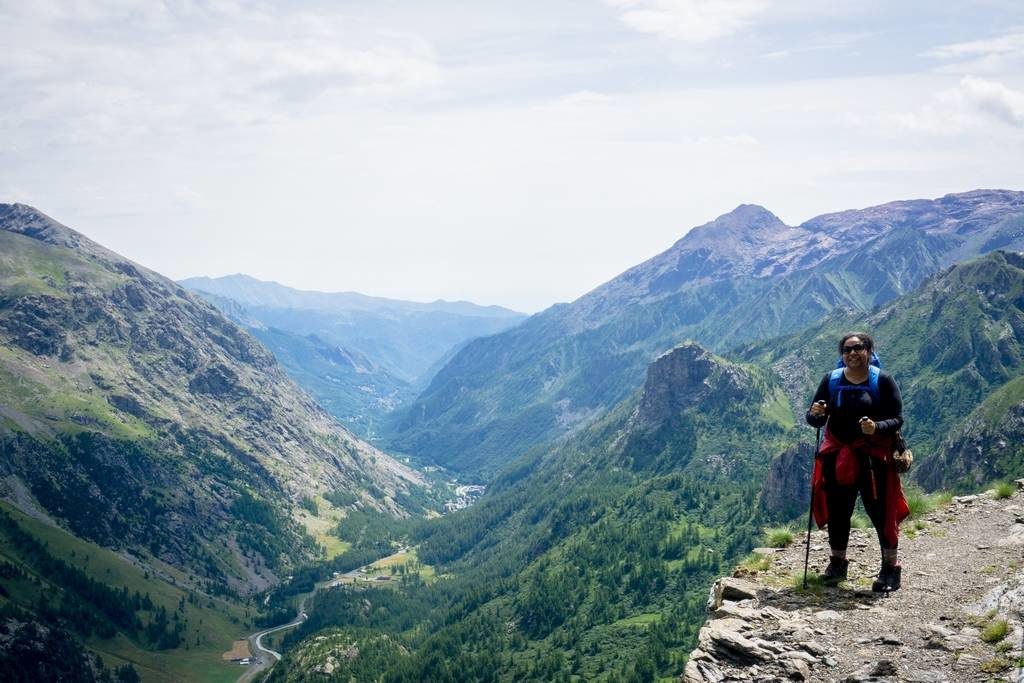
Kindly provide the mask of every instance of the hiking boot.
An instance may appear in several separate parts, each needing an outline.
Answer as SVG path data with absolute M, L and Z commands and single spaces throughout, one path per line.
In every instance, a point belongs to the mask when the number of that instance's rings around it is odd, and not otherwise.
M 894 565 L 883 563 L 879 573 L 872 585 L 872 591 L 885 593 L 897 590 L 901 587 L 901 575 L 902 569 L 901 565 Z
M 847 579 L 849 560 L 835 557 L 830 557 L 829 563 L 822 575 L 822 580 L 825 586 L 835 586 Z

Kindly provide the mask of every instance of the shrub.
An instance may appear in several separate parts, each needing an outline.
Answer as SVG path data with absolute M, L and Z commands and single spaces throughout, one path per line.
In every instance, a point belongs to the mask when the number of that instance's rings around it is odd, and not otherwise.
M 313 498 L 307 496 L 302 498 L 299 502 L 299 506 L 307 511 L 311 514 L 315 516 L 319 514 L 318 506 L 316 502 Z
M 851 517 L 851 528 L 860 529 L 865 529 L 871 526 L 870 519 L 865 514 L 857 513 Z
M 926 514 L 932 510 L 933 506 L 932 502 L 926 494 L 922 490 L 915 487 L 909 487 L 906 491 L 906 498 L 910 513 L 911 518 L 917 518 Z
M 791 545 L 794 539 L 793 533 L 789 528 L 783 527 L 770 528 L 765 530 L 765 536 L 767 547 L 781 548 Z

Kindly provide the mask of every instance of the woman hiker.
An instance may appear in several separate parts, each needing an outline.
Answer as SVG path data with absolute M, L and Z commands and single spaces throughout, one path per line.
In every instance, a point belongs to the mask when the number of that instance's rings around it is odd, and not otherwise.
M 892 377 L 878 367 L 872 337 L 862 333 L 851 333 L 843 336 L 838 344 L 843 366 L 823 377 L 806 415 L 806 422 L 817 428 L 825 427 L 824 438 L 816 455 L 812 481 L 812 511 L 819 528 L 827 524 L 831 555 L 822 579 L 828 585 L 835 585 L 847 578 L 848 563 L 847 550 L 853 512 L 858 493 L 878 535 L 882 556 L 881 569 L 871 588 L 878 593 L 900 589 L 901 567 L 897 556 L 899 524 L 909 513 L 898 472 L 893 462 L 894 436 L 903 423 L 901 393 Z

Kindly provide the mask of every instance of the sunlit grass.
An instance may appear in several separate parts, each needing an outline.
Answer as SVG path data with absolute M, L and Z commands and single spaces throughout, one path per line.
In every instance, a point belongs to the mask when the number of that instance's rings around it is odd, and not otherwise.
M 771 560 L 768 555 L 752 552 L 740 563 L 739 568 L 753 574 L 769 569 L 771 565 Z
M 997 643 L 1003 640 L 1009 632 L 1009 626 L 1007 620 L 1003 619 L 995 619 L 982 629 L 980 637 L 985 643 Z
M 823 592 L 825 585 L 822 577 L 819 573 L 809 571 L 806 576 L 806 589 L 804 586 L 804 576 L 803 572 L 797 572 L 790 577 L 790 583 L 792 588 L 799 592 L 818 593 Z
M 794 539 L 794 535 L 791 529 L 783 527 L 770 528 L 765 530 L 765 539 L 767 547 L 781 548 L 786 547 L 792 544 Z
M 995 484 L 994 489 L 993 497 L 998 500 L 1012 497 L 1016 491 L 1016 486 L 1010 482 L 1001 481 Z
M 851 523 L 851 528 L 858 529 L 865 529 L 871 526 L 870 519 L 865 514 L 857 513 L 851 517 L 850 525 Z
M 949 492 L 939 492 L 931 494 L 927 494 L 917 487 L 909 487 L 905 490 L 905 494 L 910 513 L 911 519 L 916 519 L 921 517 L 936 509 L 948 505 L 952 500 L 952 494 Z

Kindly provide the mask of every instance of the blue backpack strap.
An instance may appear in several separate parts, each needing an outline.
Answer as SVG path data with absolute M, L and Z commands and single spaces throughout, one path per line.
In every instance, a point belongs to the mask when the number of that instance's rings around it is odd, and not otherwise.
M 839 405 L 839 383 L 843 375 L 843 368 L 837 368 L 831 372 L 828 386 L 830 407 L 834 407 Z
M 872 398 L 873 403 L 878 404 L 880 400 L 879 382 L 880 372 L 880 367 L 872 365 L 867 369 L 869 370 L 868 385 L 868 390 Z

